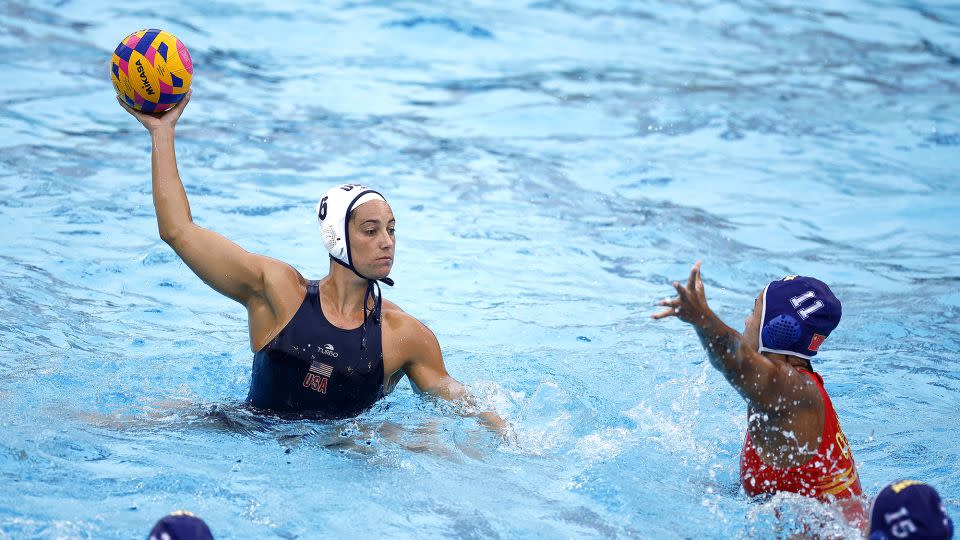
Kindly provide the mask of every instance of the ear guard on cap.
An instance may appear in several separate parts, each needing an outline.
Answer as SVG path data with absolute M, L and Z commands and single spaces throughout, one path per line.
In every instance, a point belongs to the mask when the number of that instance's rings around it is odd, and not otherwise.
M 802 331 L 799 321 L 795 318 L 789 315 L 782 314 L 772 319 L 762 328 L 761 334 L 763 346 L 773 349 L 788 349 L 800 339 Z

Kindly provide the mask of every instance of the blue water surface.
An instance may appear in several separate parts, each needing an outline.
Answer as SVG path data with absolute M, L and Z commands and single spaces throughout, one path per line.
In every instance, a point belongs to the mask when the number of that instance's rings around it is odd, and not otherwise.
M 99 0 L 8 1 L 0 4 L 0 503 L 0 538 L 143 538 L 157 517 L 183 507 L 205 518 L 218 538 L 415 537 L 500 538 L 766 538 L 807 527 L 853 539 L 858 534 L 817 503 L 784 496 L 752 504 L 739 489 L 738 456 L 746 421 L 744 402 L 709 365 L 693 330 L 676 321 L 652 322 L 647 316 L 700 258 L 714 311 L 738 329 L 763 285 L 786 274 L 815 275 L 832 286 L 844 304 L 844 319 L 815 361 L 837 408 L 869 495 L 902 476 L 925 480 L 938 487 L 954 520 L 960 517 L 960 232 L 960 5 L 951 1 L 857 0 L 821 2 L 548 0 L 520 2 L 332 1 L 116 3 Z M 323 277 L 328 265 L 312 211 L 325 189 L 348 180 L 375 186 L 387 196 L 398 219 L 397 285 L 385 294 L 436 332 L 450 372 L 515 425 L 518 442 L 508 445 L 477 424 L 403 386 L 359 418 L 339 422 L 285 421 L 257 417 L 243 408 L 251 367 L 244 309 L 206 287 L 158 237 L 150 190 L 150 148 L 147 133 L 117 105 L 106 69 L 118 40 L 146 26 L 169 29 L 187 44 L 195 64 L 194 95 L 178 127 L 178 158 L 195 219 L 251 250 L 289 262 L 310 278 Z

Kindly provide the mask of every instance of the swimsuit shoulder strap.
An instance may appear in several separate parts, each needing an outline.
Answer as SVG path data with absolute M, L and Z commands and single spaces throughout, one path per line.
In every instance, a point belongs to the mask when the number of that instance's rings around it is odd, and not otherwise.
M 322 312 L 319 289 L 320 280 L 309 280 L 307 290 L 307 295 L 305 303 L 310 307 L 314 317 L 318 318 L 324 325 L 331 325 Z

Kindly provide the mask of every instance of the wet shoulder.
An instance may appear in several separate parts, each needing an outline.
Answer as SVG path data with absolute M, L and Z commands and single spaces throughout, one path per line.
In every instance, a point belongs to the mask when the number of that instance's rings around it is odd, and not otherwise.
M 399 365 L 406 365 L 412 361 L 439 361 L 442 357 L 439 343 L 437 338 L 429 328 L 414 316 L 407 313 L 394 304 L 384 301 L 383 308 L 383 338 L 385 363 L 389 357 Z
M 384 299 L 382 306 L 384 328 L 390 333 L 392 338 L 397 339 L 405 339 L 433 334 L 429 328 L 414 316 L 407 313 L 394 303 Z
M 389 312 L 397 312 L 404 313 L 402 309 L 396 304 L 391 301 L 384 298 L 382 301 L 382 310 L 385 316 Z

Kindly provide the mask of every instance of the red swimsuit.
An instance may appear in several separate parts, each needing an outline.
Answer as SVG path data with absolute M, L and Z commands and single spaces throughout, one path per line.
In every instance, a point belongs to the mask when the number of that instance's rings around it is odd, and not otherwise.
M 774 468 L 764 463 L 756 451 L 748 431 L 741 454 L 741 482 L 747 494 L 753 496 L 767 493 L 771 494 L 782 491 L 791 492 L 823 500 L 831 498 L 843 499 L 863 495 L 855 463 L 847 441 L 841 429 L 835 410 L 819 375 L 800 370 L 815 382 L 822 396 L 825 408 L 824 430 L 817 454 L 803 465 L 789 468 Z

